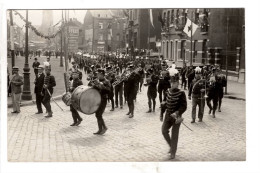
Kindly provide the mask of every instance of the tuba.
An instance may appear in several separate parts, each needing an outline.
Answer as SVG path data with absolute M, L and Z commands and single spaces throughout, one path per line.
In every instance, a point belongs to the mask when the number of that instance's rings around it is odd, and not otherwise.
M 137 68 L 133 71 L 132 72 L 127 74 L 127 71 L 123 71 L 125 72 L 123 73 L 122 74 L 119 78 L 118 76 L 118 80 L 117 80 L 112 84 L 113 86 L 114 87 L 119 84 L 125 80 L 127 80 L 132 74 L 136 73 L 142 69 L 143 68 L 139 67 Z

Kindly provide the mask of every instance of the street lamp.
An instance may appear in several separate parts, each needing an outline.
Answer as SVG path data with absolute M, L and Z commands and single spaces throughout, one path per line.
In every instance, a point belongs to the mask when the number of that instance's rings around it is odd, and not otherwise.
M 25 40 L 25 62 L 23 70 L 24 70 L 24 83 L 23 87 L 22 100 L 32 100 L 32 97 L 30 89 L 30 70 L 28 60 L 28 10 L 26 10 L 26 22 L 25 27 L 26 25 Z

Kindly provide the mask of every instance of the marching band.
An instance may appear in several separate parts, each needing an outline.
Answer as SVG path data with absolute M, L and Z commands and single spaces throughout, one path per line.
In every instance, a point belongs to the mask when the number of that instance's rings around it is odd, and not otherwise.
M 123 64 L 118 62 L 114 62 L 102 64 L 96 60 L 87 62 L 84 67 L 78 66 L 77 59 L 71 62 L 72 66 L 65 74 L 66 93 L 62 97 L 63 102 L 69 107 L 72 114 L 73 122 L 70 126 L 78 126 L 83 119 L 79 114 L 78 111 L 88 114 L 95 113 L 97 121 L 98 130 L 94 135 L 104 135 L 108 129 L 103 118 L 103 114 L 107 105 L 107 102 L 111 102 L 111 111 L 120 106 L 120 109 L 123 109 L 123 103 L 127 103 L 128 109 L 128 117 L 133 119 L 134 115 L 135 103 L 137 99 L 137 93 L 142 91 L 143 82 L 145 77 L 145 82 L 144 86 L 147 87 L 147 93 L 148 109 L 147 113 L 155 112 L 157 93 L 159 94 L 160 121 L 163 121 L 162 129 L 162 133 L 166 141 L 170 147 L 170 151 L 171 159 L 174 159 L 177 149 L 179 130 L 180 124 L 184 124 L 188 128 L 183 122 L 182 114 L 186 111 L 187 107 L 186 92 L 190 101 L 191 99 L 192 108 L 191 115 L 192 119 L 191 123 L 195 123 L 196 115 L 196 109 L 198 106 L 198 123 L 203 121 L 205 102 L 209 109 L 209 116 L 212 112 L 212 117 L 216 118 L 216 110 L 221 111 L 221 106 L 223 95 L 223 88 L 226 87 L 227 82 L 224 75 L 222 75 L 219 66 L 207 66 L 194 68 L 192 65 L 187 68 L 185 64 L 181 70 L 176 69 L 176 65 L 169 66 L 166 61 L 162 61 L 160 65 L 156 65 L 152 62 L 147 69 L 143 62 L 137 62 L 129 61 Z M 50 74 L 51 70 L 47 65 L 45 68 L 45 74 L 43 74 L 43 66 L 38 66 L 38 73 L 35 80 L 35 91 L 38 114 L 42 113 L 41 103 L 44 105 L 48 113 L 46 118 L 50 118 L 53 114 L 50 103 L 50 99 L 53 92 L 53 88 L 56 84 L 54 76 Z M 82 78 L 83 77 L 79 67 L 83 68 L 87 75 L 88 87 L 83 87 Z M 169 131 L 172 127 L 172 134 L 170 138 Z M 92 88 L 96 93 L 87 89 Z M 184 89 L 179 89 L 179 85 Z M 99 94 L 94 96 L 97 92 Z M 85 97 L 89 97 L 87 100 Z

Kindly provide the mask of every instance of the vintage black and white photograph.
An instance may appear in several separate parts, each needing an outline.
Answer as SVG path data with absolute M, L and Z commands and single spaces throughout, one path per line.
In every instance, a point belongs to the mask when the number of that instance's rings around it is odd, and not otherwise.
M 245 46 L 245 8 L 200 8 L 196 8 L 149 8 L 115 9 L 12 9 L 6 10 L 7 36 L 7 134 L 7 150 L 8 162 L 157 162 L 208 161 L 246 161 L 246 139 Z

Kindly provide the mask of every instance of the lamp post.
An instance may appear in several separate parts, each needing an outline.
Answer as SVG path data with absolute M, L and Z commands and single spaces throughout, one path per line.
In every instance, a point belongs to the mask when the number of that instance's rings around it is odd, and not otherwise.
M 226 62 L 225 61 L 226 65 L 226 70 L 225 68 L 226 72 L 226 79 L 227 81 L 228 73 L 228 57 L 227 53 L 229 53 L 227 51 L 229 43 L 228 44 L 229 40 L 228 38 L 229 36 L 229 17 L 227 17 L 227 30 L 226 45 L 226 60 L 225 58 Z M 227 86 L 226 84 L 225 90 L 225 94 L 227 94 Z
M 26 10 L 26 22 L 25 27 L 26 25 L 25 40 L 25 62 L 23 70 L 24 70 L 24 82 L 22 96 L 21 95 L 23 101 L 24 100 L 32 100 L 32 97 L 30 89 L 30 70 L 28 60 L 28 10 Z

